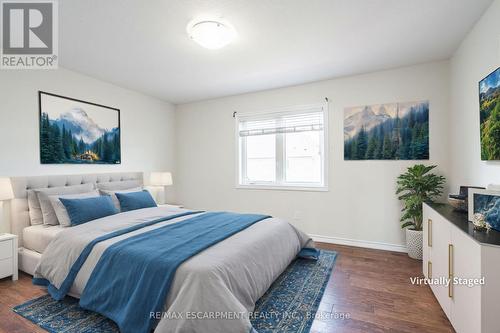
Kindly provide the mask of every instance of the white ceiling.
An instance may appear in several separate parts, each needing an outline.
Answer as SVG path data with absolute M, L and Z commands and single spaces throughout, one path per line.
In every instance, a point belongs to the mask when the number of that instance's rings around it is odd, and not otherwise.
M 178 104 L 223 96 L 299 84 L 314 81 L 449 58 L 467 33 L 493 0 L 146 0 L 59 0 L 60 66 L 92 76 Z M 221 17 L 233 24 L 239 35 L 235 42 L 220 50 L 206 50 L 187 38 L 186 25 L 194 18 L 206 15 Z

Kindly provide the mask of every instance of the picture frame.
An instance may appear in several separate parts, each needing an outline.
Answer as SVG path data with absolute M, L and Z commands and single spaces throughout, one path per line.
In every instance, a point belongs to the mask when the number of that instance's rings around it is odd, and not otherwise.
M 40 159 L 41 164 L 121 164 L 121 118 L 120 109 L 87 101 L 43 91 L 39 91 L 39 125 Z
M 400 102 L 344 107 L 344 161 L 365 160 L 430 160 L 429 145 L 430 104 L 429 100 L 419 100 L 421 101 Z
M 481 80 L 478 84 L 479 100 L 480 141 L 480 152 L 482 161 L 496 161 L 500 160 L 500 150 L 496 144 L 498 140 L 498 132 L 495 130 L 500 124 L 498 120 L 498 116 L 500 113 L 500 67 L 498 67 Z
M 487 190 L 481 189 L 474 189 L 469 189 L 468 202 L 469 207 L 468 214 L 468 220 L 472 223 L 474 214 L 479 213 L 484 214 L 486 218 L 486 222 L 490 224 L 493 229 L 500 231 L 500 191 Z

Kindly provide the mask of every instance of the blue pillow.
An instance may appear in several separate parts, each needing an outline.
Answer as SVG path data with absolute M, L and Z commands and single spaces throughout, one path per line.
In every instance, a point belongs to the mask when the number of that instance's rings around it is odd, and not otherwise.
M 138 192 L 122 193 L 117 192 L 115 194 L 120 203 L 122 213 L 123 212 L 140 209 L 144 208 L 157 207 L 156 203 L 149 192 L 146 190 Z
M 60 198 L 68 213 L 72 226 L 82 224 L 97 219 L 119 213 L 110 196 L 101 196 L 97 197 L 78 199 L 70 199 Z

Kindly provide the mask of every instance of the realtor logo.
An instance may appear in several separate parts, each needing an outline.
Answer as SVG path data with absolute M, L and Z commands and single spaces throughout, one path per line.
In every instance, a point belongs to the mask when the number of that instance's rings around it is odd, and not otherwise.
M 2 41 L 1 58 L 0 67 L 4 69 L 57 69 L 57 3 L 55 0 L 51 1 L 11 1 L 3 0 L 1 4 L 2 31 L 1 35 Z

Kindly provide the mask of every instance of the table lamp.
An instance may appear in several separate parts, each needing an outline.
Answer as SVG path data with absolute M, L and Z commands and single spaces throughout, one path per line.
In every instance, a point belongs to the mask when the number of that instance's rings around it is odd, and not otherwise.
M 170 172 L 152 172 L 151 174 L 150 181 L 151 185 L 157 187 L 161 187 L 162 189 L 163 194 L 163 198 L 162 199 L 157 197 L 157 202 L 164 204 L 166 203 L 166 188 L 167 186 L 171 186 L 173 184 L 172 175 Z
M 1 226 L 4 215 L 5 215 L 3 209 L 3 201 L 5 201 L 10 200 L 14 198 L 14 196 L 11 183 L 10 178 L 0 178 L 0 226 Z M 0 231 L 4 229 L 0 227 Z

